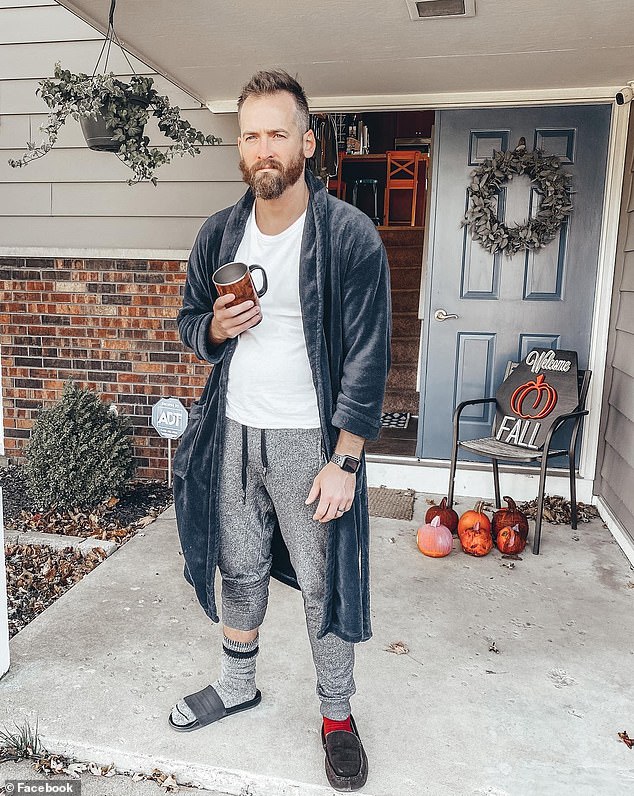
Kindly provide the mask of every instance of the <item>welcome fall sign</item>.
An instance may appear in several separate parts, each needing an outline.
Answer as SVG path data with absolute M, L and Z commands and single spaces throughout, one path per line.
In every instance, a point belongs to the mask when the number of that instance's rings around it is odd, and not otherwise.
M 508 377 L 498 390 L 495 435 L 496 440 L 521 447 L 536 450 L 543 446 L 549 427 L 557 417 L 575 410 L 578 404 L 577 355 L 575 351 L 544 349 L 533 349 Z

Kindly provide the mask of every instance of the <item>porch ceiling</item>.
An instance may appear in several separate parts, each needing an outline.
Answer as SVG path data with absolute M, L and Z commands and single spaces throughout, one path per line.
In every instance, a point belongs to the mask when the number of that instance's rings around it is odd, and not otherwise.
M 224 0 L 119 0 L 115 18 L 117 33 L 132 52 L 207 104 L 234 100 L 244 82 L 258 68 L 277 66 L 299 76 L 311 98 L 414 94 L 418 95 L 621 86 L 634 77 L 634 34 L 629 23 L 632 0 L 558 0 L 476 0 L 476 17 L 410 21 L 405 0 L 366 0 L 356 3 L 333 0 L 270 0 L 266 3 L 235 3 Z M 108 0 L 61 0 L 65 6 L 102 31 L 107 28 Z

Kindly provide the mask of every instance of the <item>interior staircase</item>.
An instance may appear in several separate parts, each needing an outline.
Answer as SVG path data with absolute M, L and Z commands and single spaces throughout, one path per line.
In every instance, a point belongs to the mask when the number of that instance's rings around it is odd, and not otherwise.
M 383 412 L 408 411 L 417 416 L 419 409 L 419 394 L 416 388 L 421 322 L 418 318 L 419 299 L 421 280 L 423 240 L 424 232 L 422 227 L 381 227 L 379 231 L 387 252 L 390 270 L 393 320 L 392 347 L 392 365 L 388 379 Z

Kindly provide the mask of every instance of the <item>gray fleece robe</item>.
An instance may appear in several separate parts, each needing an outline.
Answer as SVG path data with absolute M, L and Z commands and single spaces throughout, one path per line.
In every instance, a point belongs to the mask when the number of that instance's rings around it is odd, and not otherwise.
M 390 365 L 391 307 L 389 270 L 385 249 L 371 220 L 354 207 L 329 195 L 322 183 L 306 171 L 310 195 L 300 254 L 300 299 L 305 340 L 318 403 L 324 448 L 328 459 L 334 450 L 340 428 L 369 440 L 378 438 L 385 386 Z M 182 308 L 177 319 L 181 339 L 198 357 L 214 366 L 200 397 L 191 408 L 189 422 L 174 458 L 174 493 L 178 530 L 185 563 L 184 572 L 207 616 L 218 622 L 214 585 L 218 556 L 218 476 L 225 429 L 225 404 L 229 365 L 238 340 L 231 339 L 214 348 L 209 342 L 208 331 L 217 294 L 211 276 L 220 265 L 234 260 L 254 199 L 250 189 L 237 204 L 210 217 L 201 228 L 190 255 Z M 353 507 L 333 523 L 327 551 L 324 621 L 319 636 L 332 632 L 349 642 L 361 642 L 371 637 L 369 593 L 369 524 L 365 456 L 358 474 Z M 296 588 L 298 584 L 278 527 L 274 535 L 272 575 Z

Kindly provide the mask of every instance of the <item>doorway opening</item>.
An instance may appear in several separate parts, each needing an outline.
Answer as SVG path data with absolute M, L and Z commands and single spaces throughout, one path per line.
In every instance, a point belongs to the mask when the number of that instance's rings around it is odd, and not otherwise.
M 393 318 L 392 361 L 383 408 L 383 422 L 379 439 L 365 443 L 367 454 L 412 457 L 416 455 L 420 393 L 419 364 L 420 360 L 425 249 L 428 225 L 431 152 L 435 114 L 433 110 L 334 114 L 337 132 L 338 162 L 337 176 L 328 180 L 328 192 L 355 205 L 373 219 L 386 248 L 390 270 Z

